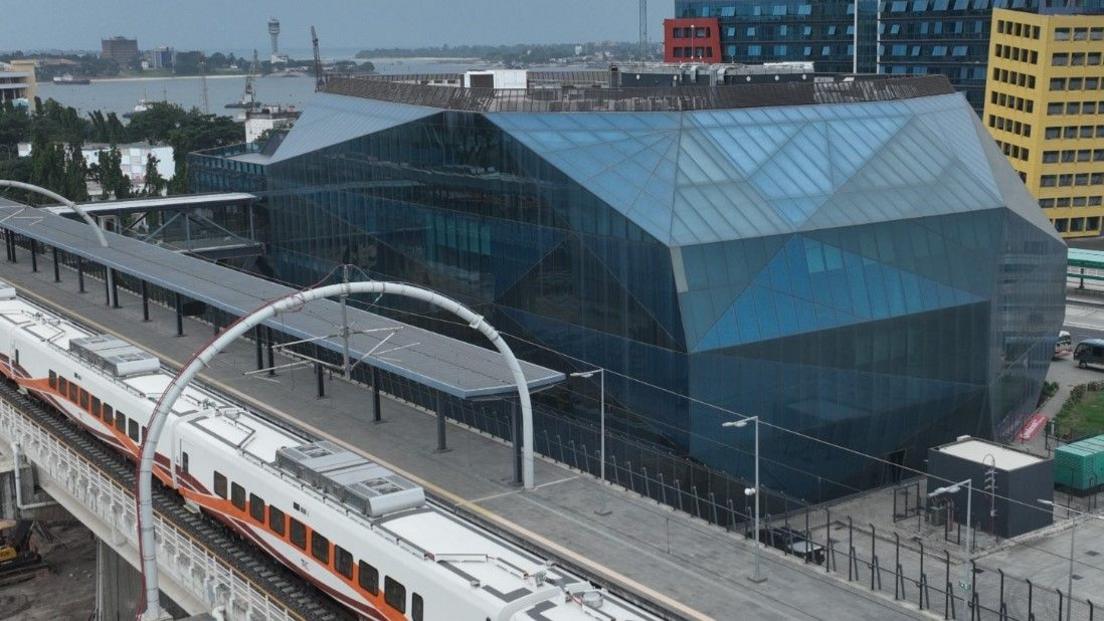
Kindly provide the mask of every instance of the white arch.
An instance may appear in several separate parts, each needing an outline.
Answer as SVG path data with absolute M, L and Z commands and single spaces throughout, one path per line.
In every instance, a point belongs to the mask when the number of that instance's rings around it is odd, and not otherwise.
M 480 316 L 458 302 L 429 290 L 409 285 L 385 282 L 364 281 L 331 285 L 294 293 L 266 304 L 227 327 L 224 332 L 197 352 L 172 381 L 160 398 L 149 421 L 147 435 L 143 443 L 137 478 L 138 519 L 140 552 L 145 588 L 145 605 L 142 617 L 146 619 L 161 619 L 152 500 L 152 474 L 157 444 L 169 412 L 188 384 L 223 349 L 253 328 L 282 311 L 299 308 L 308 302 L 329 297 L 362 293 L 393 294 L 421 300 L 457 315 L 489 339 L 503 356 L 517 386 L 521 405 L 523 433 L 523 484 L 526 489 L 534 489 L 532 409 L 528 386 L 520 365 L 510 348 L 497 331 Z
M 101 229 L 91 217 L 81 208 L 74 202 L 56 193 L 44 188 L 30 184 L 16 181 L 4 180 L 0 180 L 0 187 L 9 187 L 37 193 L 57 201 L 67 206 L 80 216 L 82 219 L 92 227 L 102 247 L 108 247 L 108 243 Z

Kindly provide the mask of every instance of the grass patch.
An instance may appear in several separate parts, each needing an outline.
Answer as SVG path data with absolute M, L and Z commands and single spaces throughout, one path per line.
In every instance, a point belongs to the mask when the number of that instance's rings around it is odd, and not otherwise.
M 1073 441 L 1097 435 L 1104 434 L 1104 382 L 1094 382 L 1088 384 L 1080 385 L 1073 388 L 1069 398 L 1055 417 L 1056 433 L 1059 438 L 1068 441 Z

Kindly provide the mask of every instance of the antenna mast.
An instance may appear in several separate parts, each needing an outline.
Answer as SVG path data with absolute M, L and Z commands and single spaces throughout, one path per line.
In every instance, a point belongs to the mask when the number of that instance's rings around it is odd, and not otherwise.
M 202 94 L 202 99 L 204 114 L 210 114 L 208 92 L 206 59 L 204 56 L 200 63 L 201 82 Z

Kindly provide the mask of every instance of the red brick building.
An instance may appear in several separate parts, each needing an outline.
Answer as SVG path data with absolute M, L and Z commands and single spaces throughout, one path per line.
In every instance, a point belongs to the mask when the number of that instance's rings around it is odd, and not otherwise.
M 664 61 L 670 63 L 701 61 L 715 63 L 722 61 L 719 25 L 718 18 L 677 18 L 679 19 L 664 19 Z

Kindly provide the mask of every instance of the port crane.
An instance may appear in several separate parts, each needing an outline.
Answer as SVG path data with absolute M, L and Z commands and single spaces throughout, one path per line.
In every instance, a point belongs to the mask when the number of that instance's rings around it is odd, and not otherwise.
M 316 82 L 316 90 L 320 90 L 325 86 L 325 81 L 320 54 L 319 42 L 314 25 L 310 26 L 313 54 L 314 71 Z

